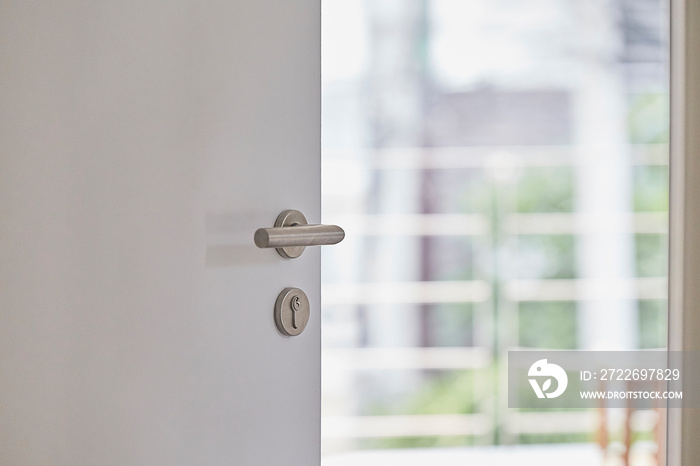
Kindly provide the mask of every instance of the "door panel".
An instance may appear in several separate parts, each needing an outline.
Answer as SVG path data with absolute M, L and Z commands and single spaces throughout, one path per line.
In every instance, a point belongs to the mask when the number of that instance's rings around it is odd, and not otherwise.
M 0 7 L 0 141 L 0 462 L 4 464 L 137 465 L 170 464 L 305 465 L 319 463 L 320 375 L 319 250 L 309 249 L 299 260 L 284 260 L 272 250 L 258 250 L 251 241 L 256 227 L 271 226 L 280 210 L 299 208 L 313 224 L 320 219 L 320 72 L 320 2 L 263 0 L 254 2 L 46 2 L 3 3 Z M 286 286 L 302 287 L 312 303 L 311 321 L 302 336 L 282 337 L 275 328 L 272 308 L 278 293 Z

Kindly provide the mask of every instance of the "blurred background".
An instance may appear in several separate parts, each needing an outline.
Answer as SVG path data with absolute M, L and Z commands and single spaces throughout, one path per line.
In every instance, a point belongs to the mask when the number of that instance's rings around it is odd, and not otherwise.
M 322 441 L 324 466 L 397 464 L 408 465 L 662 465 L 664 412 L 613 409 L 525 411 L 507 408 L 506 359 L 509 348 L 626 350 L 665 347 L 667 318 L 668 102 L 668 3 L 663 0 L 323 0 L 323 223 L 341 224 L 348 234 L 343 244 L 323 250 L 323 408 Z

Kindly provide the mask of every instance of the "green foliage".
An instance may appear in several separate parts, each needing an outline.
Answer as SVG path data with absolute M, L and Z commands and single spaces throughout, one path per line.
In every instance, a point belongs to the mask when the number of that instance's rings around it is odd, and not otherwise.
M 668 238 L 666 234 L 640 234 L 635 236 L 636 271 L 637 277 L 666 277 L 668 269 Z
M 458 207 L 460 212 L 469 213 L 479 213 L 490 214 L 492 198 L 492 186 L 490 180 L 484 176 L 472 177 L 465 177 L 468 181 L 462 185 L 457 195 L 459 199 Z
M 365 439 L 359 442 L 361 449 L 395 449 L 418 448 L 453 447 L 476 445 L 476 442 L 474 438 L 466 436 L 450 436 L 448 437 L 400 437 L 372 439 Z
M 574 175 L 572 167 L 527 167 L 522 169 L 512 184 L 497 185 L 487 176 L 476 177 L 472 174 L 464 177 L 465 181 L 460 186 L 458 196 L 460 200 L 458 207 L 461 212 L 492 214 L 494 191 L 501 191 L 500 195 L 504 197 L 508 195 L 517 193 L 516 211 L 522 213 L 572 212 L 574 196 Z
M 576 349 L 576 304 L 571 302 L 524 302 L 519 304 L 519 346 L 530 348 L 555 349 Z
M 632 144 L 664 144 L 669 142 L 669 100 L 667 91 L 651 93 L 635 94 L 631 96 L 628 107 L 628 129 L 629 139 Z
M 562 433 L 560 434 L 554 433 L 548 434 L 523 434 L 519 435 L 519 444 L 541 444 L 564 443 L 579 443 L 592 442 L 594 439 L 594 435 L 590 433 Z
M 433 266 L 431 272 L 431 280 L 470 280 L 482 278 L 483 274 L 479 269 L 479 262 L 476 257 L 484 254 L 484 250 L 490 246 L 484 238 L 467 236 L 436 236 L 428 239 L 428 249 L 430 256 L 430 262 Z
M 565 279 L 576 278 L 576 262 L 575 239 L 574 235 L 518 235 L 516 242 L 516 249 L 519 256 L 516 278 L 523 279 Z
M 639 309 L 639 336 L 641 348 L 660 348 L 667 346 L 667 304 L 666 300 L 661 300 L 649 301 L 645 300 L 638 303 Z
M 430 316 L 430 341 L 434 342 L 434 346 L 454 347 L 465 346 L 469 346 L 473 344 L 474 323 L 473 320 L 474 315 L 473 304 L 469 303 L 447 303 L 432 306 L 429 310 Z
M 517 184 L 517 212 L 522 213 L 573 212 L 574 186 L 573 171 L 571 167 L 538 167 L 524 169 Z
M 385 405 L 376 406 L 369 413 L 377 415 L 402 414 L 464 414 L 476 412 L 479 405 L 479 400 L 493 390 L 492 378 L 495 374 L 493 367 L 478 369 L 446 371 L 435 371 L 429 374 L 427 381 L 417 393 L 404 403 L 390 408 Z
M 635 212 L 667 212 L 669 204 L 669 191 L 668 166 L 644 166 L 635 168 L 633 174 L 633 207 Z
M 380 415 L 396 414 L 411 415 L 450 414 L 467 414 L 479 412 L 481 404 L 492 396 L 495 389 L 493 385 L 496 377 L 495 367 L 491 366 L 487 368 L 470 370 L 439 372 L 433 373 L 430 379 L 421 390 L 408 400 L 405 404 L 393 407 L 389 412 L 386 405 L 375 407 L 371 414 Z M 475 438 L 463 436 L 453 436 L 449 437 L 406 437 L 367 440 L 363 442 L 363 448 L 407 448 L 461 446 L 474 444 Z

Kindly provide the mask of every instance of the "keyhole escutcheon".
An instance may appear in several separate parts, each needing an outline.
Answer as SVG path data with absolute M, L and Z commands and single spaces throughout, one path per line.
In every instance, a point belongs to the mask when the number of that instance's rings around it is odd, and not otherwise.
M 302 333 L 308 323 L 310 315 L 310 306 L 308 298 L 304 292 L 298 288 L 285 288 L 279 295 L 275 304 L 274 318 L 277 328 L 283 335 L 292 336 L 296 336 Z

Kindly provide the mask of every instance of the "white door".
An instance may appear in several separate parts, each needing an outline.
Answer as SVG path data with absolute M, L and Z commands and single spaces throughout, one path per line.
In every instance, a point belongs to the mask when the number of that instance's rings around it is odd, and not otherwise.
M 319 249 L 310 247 L 298 260 L 283 259 L 272 249 L 257 249 L 252 241 L 255 229 L 271 226 L 280 210 L 300 209 L 312 224 L 320 221 L 320 2 L 316 0 L 277 0 L 193 2 L 178 0 L 63 2 L 41 1 L 0 3 L 0 463 L 4 465 L 312 465 L 320 462 L 320 332 Z M 273 323 L 273 306 L 280 290 L 291 285 L 305 290 L 312 306 L 309 327 L 298 337 L 283 337 Z

